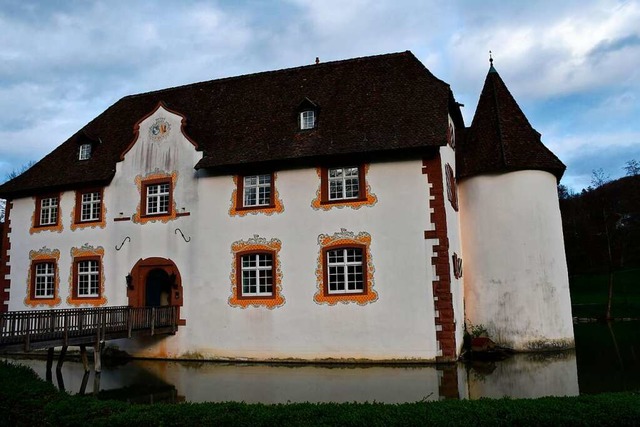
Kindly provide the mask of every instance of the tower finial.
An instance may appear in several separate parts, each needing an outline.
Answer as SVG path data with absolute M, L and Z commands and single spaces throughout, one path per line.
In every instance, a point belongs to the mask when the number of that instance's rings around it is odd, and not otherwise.
M 497 73 L 493 65 L 493 61 L 492 52 L 490 49 L 489 53 L 489 57 L 490 65 L 489 73 Z

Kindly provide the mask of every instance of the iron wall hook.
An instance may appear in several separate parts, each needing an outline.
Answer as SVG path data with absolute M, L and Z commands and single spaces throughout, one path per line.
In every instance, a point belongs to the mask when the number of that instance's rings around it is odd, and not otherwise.
M 118 252 L 122 248 L 127 240 L 130 242 L 131 242 L 131 240 L 129 236 L 126 236 L 123 240 L 121 244 L 118 246 L 117 244 L 115 248 Z
M 177 234 L 179 231 L 184 241 L 187 242 L 187 243 L 191 241 L 191 237 L 186 238 L 184 234 L 183 233 L 180 228 L 176 228 L 174 231 L 174 234 Z

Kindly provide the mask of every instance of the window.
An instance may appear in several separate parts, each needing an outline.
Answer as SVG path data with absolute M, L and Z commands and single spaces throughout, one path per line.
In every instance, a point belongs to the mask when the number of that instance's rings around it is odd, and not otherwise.
M 170 213 L 171 199 L 171 181 L 164 181 L 162 182 L 154 182 L 145 184 L 144 201 L 144 214 L 148 216 L 153 215 L 161 215 Z
M 329 210 L 335 207 L 339 208 L 347 206 L 353 209 L 358 209 L 363 206 L 372 206 L 377 203 L 377 199 L 376 195 L 372 193 L 370 188 L 367 184 L 365 178 L 369 168 L 369 164 L 362 164 L 358 165 L 323 167 L 316 169 L 320 179 L 320 185 L 315 197 L 312 201 L 311 206 L 315 209 Z
M 176 201 L 174 197 L 174 192 L 177 188 L 178 176 L 178 172 L 173 172 L 169 174 L 158 172 L 150 174 L 145 177 L 141 175 L 136 176 L 135 180 L 140 196 L 140 202 L 131 218 L 134 223 L 144 224 L 148 222 L 166 222 L 174 220 L 179 217 L 187 216 L 191 213 L 185 211 L 186 208 L 183 206 L 180 213 L 177 212 Z
M 451 148 L 455 150 L 455 143 L 456 145 L 455 136 L 455 129 L 453 124 L 450 120 L 449 124 L 447 136 L 447 141 Z
M 462 276 L 463 269 L 462 264 L 462 258 L 461 258 L 454 252 L 452 256 L 452 260 L 454 276 L 456 279 L 460 279 Z
M 233 180 L 236 187 L 232 194 L 229 212 L 230 216 L 244 216 L 249 214 L 254 215 L 261 214 L 270 215 L 283 212 L 284 208 L 276 188 L 277 172 L 272 173 L 249 175 L 234 175 Z
M 36 201 L 37 204 L 36 209 L 37 210 L 36 214 L 37 222 L 36 226 L 54 226 L 58 224 L 58 216 L 59 200 L 59 196 L 46 196 L 48 197 L 37 198 Z
M 282 244 L 280 240 L 275 238 L 268 239 L 255 235 L 247 240 L 234 241 L 231 246 L 232 257 L 230 278 L 231 282 L 231 292 L 228 301 L 232 307 L 247 308 L 251 306 L 265 308 L 270 310 L 280 307 L 286 302 L 282 292 L 282 272 L 280 266 L 279 254 Z
M 363 248 L 340 248 L 326 251 L 325 258 L 327 275 L 326 286 L 326 290 L 328 294 L 362 293 L 364 289 Z
M 81 193 L 79 203 L 80 221 L 83 222 L 99 221 L 101 218 L 101 205 L 102 207 L 101 192 L 99 191 L 91 191 L 93 192 Z
M 84 305 L 97 306 L 104 305 L 108 302 L 105 293 L 105 278 L 103 268 L 104 248 L 100 246 L 96 247 L 86 244 L 81 247 L 71 247 L 71 254 L 73 261 L 70 266 L 69 283 L 69 293 L 66 300 L 69 305 Z
M 354 199 L 359 197 L 360 193 L 359 167 L 342 167 L 340 168 L 330 168 L 328 171 L 328 199 L 333 200 Z
M 80 145 L 79 150 L 79 160 L 87 160 L 91 157 L 92 145 L 87 143 L 85 144 Z
M 445 170 L 447 190 L 447 196 L 454 210 L 458 212 L 458 201 L 457 192 L 456 181 L 452 167 L 447 163 L 445 166 Z
M 103 188 L 93 188 L 91 189 L 83 189 L 75 192 L 75 205 L 72 214 L 73 221 L 71 225 L 71 230 L 75 230 L 79 228 L 94 227 L 105 228 L 106 222 L 104 218 L 105 214 L 105 209 L 103 203 Z
M 313 110 L 305 110 L 300 113 L 300 129 L 302 130 L 313 129 L 315 126 L 315 111 Z
M 243 200 L 242 207 L 249 207 L 268 206 L 272 204 L 272 178 L 271 174 L 259 175 L 245 176 L 242 181 L 243 190 L 242 193 Z
M 54 261 L 45 261 L 41 262 L 38 262 L 34 264 L 32 291 L 33 293 L 32 297 L 35 299 L 53 299 L 55 296 L 55 280 L 56 276 L 55 267 L 56 265 Z
M 75 293 L 77 298 L 95 298 L 100 296 L 100 259 L 81 259 L 74 262 L 75 265 L 74 272 Z
M 30 266 L 28 272 L 27 284 L 28 283 L 26 298 L 24 300 L 25 306 L 36 307 L 40 306 L 51 307 L 56 307 L 61 301 L 59 294 L 59 277 L 58 264 L 60 257 L 60 251 L 57 249 L 50 249 L 44 247 L 39 250 L 31 250 L 29 253 Z
M 273 255 L 270 253 L 251 253 L 240 256 L 240 266 L 239 270 L 241 275 L 240 280 L 241 285 L 240 292 L 240 297 L 269 297 L 273 296 Z
M 343 228 L 332 235 L 322 234 L 318 235 L 318 243 L 320 247 L 318 254 L 316 277 L 317 290 L 313 298 L 315 303 L 333 305 L 340 303 L 354 303 L 360 305 L 365 305 L 378 300 L 378 294 L 374 287 L 374 267 L 370 251 L 371 235 L 365 232 L 354 233 Z

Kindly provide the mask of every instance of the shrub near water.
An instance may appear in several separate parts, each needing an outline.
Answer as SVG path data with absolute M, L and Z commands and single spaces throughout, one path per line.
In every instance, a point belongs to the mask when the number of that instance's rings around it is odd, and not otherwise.
M 477 425 L 504 426 L 553 426 L 562 425 L 611 426 L 640 425 L 640 392 L 567 397 L 552 397 L 537 399 L 503 399 L 495 400 L 423 402 L 394 405 L 384 404 L 310 404 L 269 405 L 234 403 L 219 403 L 136 405 L 113 401 L 100 401 L 88 396 L 69 396 L 41 380 L 28 368 L 0 362 L 0 425 L 79 426 L 195 426 L 206 425 L 271 426 L 306 425 L 331 426 L 443 425 L 468 427 Z

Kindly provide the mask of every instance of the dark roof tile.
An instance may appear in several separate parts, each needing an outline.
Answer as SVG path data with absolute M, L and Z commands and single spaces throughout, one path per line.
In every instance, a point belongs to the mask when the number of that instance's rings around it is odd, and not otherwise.
M 433 76 L 409 51 L 400 53 L 353 59 L 215 80 L 125 97 L 118 101 L 22 175 L 0 187 L 0 195 L 10 197 L 55 188 L 75 187 L 110 181 L 120 156 L 133 140 L 135 123 L 154 109 L 159 102 L 186 117 L 185 132 L 204 153 L 203 159 L 194 167 L 224 170 L 249 164 L 321 157 L 339 154 L 357 154 L 409 150 L 438 146 L 446 144 L 447 120 L 451 92 L 447 84 Z M 318 107 L 317 129 L 306 131 L 298 130 L 298 109 L 307 98 Z M 90 160 L 78 161 L 78 143 L 87 138 L 99 140 Z
M 560 179 L 566 167 L 541 141 L 540 135 L 531 125 L 495 69 L 492 64 L 486 79 L 471 126 L 465 130 L 465 136 L 459 140 L 456 160 L 459 179 L 476 175 L 521 170 L 544 170 L 550 172 Z

